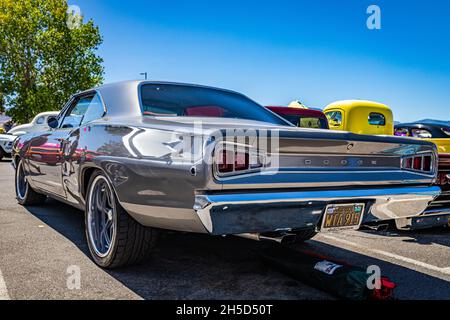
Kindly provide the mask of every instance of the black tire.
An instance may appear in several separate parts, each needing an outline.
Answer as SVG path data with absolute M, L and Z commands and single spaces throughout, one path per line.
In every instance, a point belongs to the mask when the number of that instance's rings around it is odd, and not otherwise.
M 26 180 L 25 173 L 24 175 L 23 165 L 22 161 L 18 160 L 17 165 L 15 172 L 15 184 L 16 198 L 19 204 L 25 206 L 31 206 L 40 205 L 44 204 L 45 200 L 46 200 L 47 196 L 39 193 L 34 190 L 29 184 Z
M 95 263 L 101 267 L 111 269 L 117 268 L 140 263 L 149 256 L 155 244 L 157 236 L 157 232 L 155 229 L 144 227 L 132 218 L 120 205 L 118 201 L 113 188 L 104 173 L 99 170 L 93 173 L 90 179 L 86 196 L 85 221 L 85 232 L 86 238 L 91 255 Z M 99 226 L 95 224 L 106 223 L 109 219 L 114 231 L 108 232 L 109 236 L 110 244 L 103 248 L 99 248 L 99 243 L 105 242 L 102 237 L 102 231 L 98 237 Z M 110 195 L 105 193 L 107 198 L 101 206 L 98 206 L 99 196 L 99 188 L 110 188 Z M 101 215 L 110 202 L 111 206 L 108 211 L 108 215 L 104 217 L 104 221 L 94 221 L 96 216 Z M 105 230 L 103 234 L 107 233 Z
M 5 158 L 5 153 L 3 149 L 0 147 L 0 162 L 3 158 L 4 156 Z

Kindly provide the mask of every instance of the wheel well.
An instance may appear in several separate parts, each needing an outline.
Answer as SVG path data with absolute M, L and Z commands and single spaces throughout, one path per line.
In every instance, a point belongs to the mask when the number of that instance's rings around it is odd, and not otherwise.
M 91 167 L 84 170 L 82 176 L 82 195 L 84 199 L 86 196 L 89 183 L 92 174 L 99 168 Z

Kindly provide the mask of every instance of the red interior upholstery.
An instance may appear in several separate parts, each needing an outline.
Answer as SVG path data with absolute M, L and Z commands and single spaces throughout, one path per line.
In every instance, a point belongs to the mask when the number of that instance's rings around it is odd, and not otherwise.
M 223 109 L 217 106 L 193 106 L 195 107 L 190 107 L 186 109 L 186 115 L 189 116 L 213 117 L 223 117 L 224 113 Z

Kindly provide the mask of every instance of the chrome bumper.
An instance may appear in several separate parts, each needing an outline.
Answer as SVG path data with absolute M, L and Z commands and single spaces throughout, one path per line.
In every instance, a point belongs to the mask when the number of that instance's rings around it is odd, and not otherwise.
M 428 206 L 441 192 L 440 188 L 435 186 L 428 187 L 404 187 L 377 189 L 330 190 L 310 191 L 231 193 L 197 194 L 194 209 L 208 232 L 215 235 L 238 234 L 252 232 L 268 232 L 316 227 L 327 205 L 333 203 L 347 203 L 366 202 L 365 220 L 386 220 L 404 218 L 417 216 L 424 212 Z

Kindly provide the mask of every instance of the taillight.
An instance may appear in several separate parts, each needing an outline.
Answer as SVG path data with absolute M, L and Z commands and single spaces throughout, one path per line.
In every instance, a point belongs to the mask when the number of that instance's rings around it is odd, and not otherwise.
M 432 161 L 434 156 L 430 155 L 415 155 L 417 156 L 412 156 L 404 157 L 402 160 L 402 169 L 408 170 L 419 171 L 429 173 L 431 173 L 433 169 Z
M 216 167 L 217 173 L 224 175 L 235 173 L 242 173 L 247 171 L 251 171 L 263 167 L 264 162 L 263 157 L 257 154 L 256 152 L 248 150 L 245 151 L 241 150 L 237 150 L 231 146 L 227 146 L 227 148 L 222 149 L 218 152 L 216 160 Z
M 249 159 L 250 158 L 248 153 L 240 152 L 236 152 L 235 155 L 234 167 L 235 171 L 240 171 L 247 170 L 250 168 Z
M 430 156 L 424 156 L 423 159 L 423 171 L 430 172 L 432 171 L 432 157 Z
M 218 171 L 221 173 L 229 173 L 233 172 L 234 168 L 233 166 L 234 158 L 232 152 L 230 152 L 226 150 L 222 150 L 218 163 Z
M 422 165 L 423 161 L 422 157 L 415 157 L 413 161 L 413 169 L 418 171 L 422 170 Z

